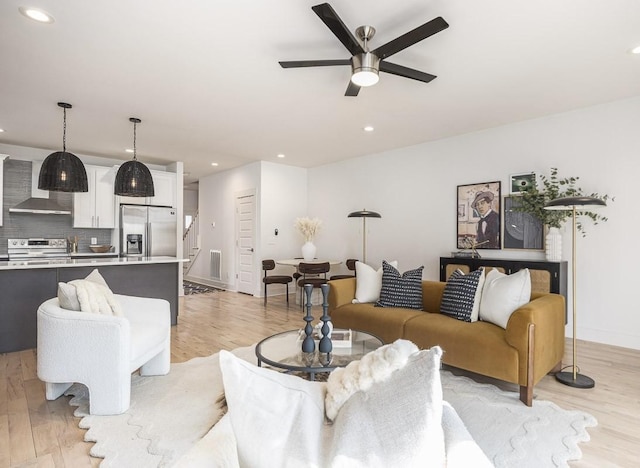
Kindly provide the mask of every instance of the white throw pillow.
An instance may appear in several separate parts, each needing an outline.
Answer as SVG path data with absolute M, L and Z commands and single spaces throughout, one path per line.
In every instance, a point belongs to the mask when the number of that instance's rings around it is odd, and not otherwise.
M 310 382 L 297 377 L 254 366 L 225 351 L 220 351 L 220 362 L 229 416 L 235 435 L 240 466 L 263 467 L 298 467 L 302 466 L 355 467 L 423 466 L 426 459 L 430 466 L 444 466 L 444 436 L 442 430 L 442 391 L 439 372 L 441 348 L 413 353 L 407 358 L 404 366 L 389 373 L 385 380 L 372 383 L 366 390 L 359 390 L 344 402 L 332 425 L 326 423 L 324 406 L 326 383 Z
M 334 436 L 330 450 L 329 466 L 356 468 L 416 467 L 420 466 L 445 467 L 445 449 L 442 425 L 442 390 L 439 371 L 442 350 L 438 347 L 411 354 L 404 366 L 392 372 L 386 380 L 375 383 L 366 390 L 357 391 L 344 404 L 336 416 L 332 427 Z
M 510 275 L 507 275 L 493 268 L 486 276 L 481 298 L 480 305 L 479 316 L 481 320 L 493 323 L 505 329 L 512 313 L 517 309 L 530 301 L 531 291 L 531 284 L 530 273 L 528 269 L 522 269 Z
M 392 344 L 385 345 L 363 356 L 361 360 L 353 361 L 343 368 L 339 368 L 332 372 L 327 380 L 327 393 L 325 399 L 325 410 L 328 420 L 334 420 L 344 403 L 354 394 L 359 391 L 367 391 L 376 383 L 388 379 L 393 371 L 405 366 L 409 357 L 420 350 L 412 341 L 398 339 Z
M 68 283 L 58 282 L 58 296 L 60 307 L 64 309 L 78 311 L 96 313 L 107 315 L 124 316 L 121 306 L 110 289 L 102 276 L 96 268 L 85 279 L 73 280 Z
M 356 294 L 353 303 L 364 303 L 377 302 L 379 299 L 382 286 L 382 281 L 383 271 L 382 266 L 377 270 L 366 264 L 359 261 L 356 264 Z M 392 261 L 387 263 L 397 269 L 398 265 L 398 261 Z
M 228 410 L 236 440 L 240 466 L 256 468 L 265 467 L 281 467 L 322 466 L 323 448 L 324 408 L 325 384 L 307 381 L 301 378 L 258 367 L 240 359 L 222 349 L 219 358 Z

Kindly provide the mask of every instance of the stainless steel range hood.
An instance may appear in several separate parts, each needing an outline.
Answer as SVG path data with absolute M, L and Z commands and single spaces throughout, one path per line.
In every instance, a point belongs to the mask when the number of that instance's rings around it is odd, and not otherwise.
M 48 196 L 49 192 L 40 190 L 37 187 L 40 168 L 42 163 L 34 161 L 32 164 L 32 196 L 24 201 L 9 209 L 9 212 L 14 213 L 47 214 L 68 215 L 72 214 L 70 210 L 63 207 L 56 202 L 46 197 Z
M 49 199 L 32 197 L 9 209 L 9 212 L 14 213 L 50 214 L 68 215 L 72 214 L 70 210 L 64 208 L 54 201 Z

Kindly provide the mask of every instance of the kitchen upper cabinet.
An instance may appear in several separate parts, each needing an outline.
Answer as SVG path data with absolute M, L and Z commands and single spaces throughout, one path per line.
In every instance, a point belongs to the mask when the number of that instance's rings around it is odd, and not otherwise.
M 3 183 L 4 160 L 9 156 L 5 154 L 0 154 L 0 226 L 4 225 L 3 224 L 3 210 L 4 212 L 3 203 L 4 192 Z
M 73 220 L 73 224 L 74 228 L 98 228 L 111 229 L 115 228 L 115 205 L 114 184 L 116 169 L 112 167 L 92 166 L 86 166 L 88 182 L 88 192 L 84 192 L 74 193 Z
M 176 173 L 171 172 L 155 171 L 152 170 L 151 172 L 154 183 L 154 197 L 136 197 L 118 196 L 118 204 L 129 204 L 152 205 L 176 207 L 177 188 Z

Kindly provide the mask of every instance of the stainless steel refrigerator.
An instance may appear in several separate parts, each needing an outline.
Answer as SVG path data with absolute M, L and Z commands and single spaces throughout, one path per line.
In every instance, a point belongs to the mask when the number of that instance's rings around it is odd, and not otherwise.
M 122 256 L 177 256 L 177 212 L 175 208 L 155 206 L 120 204 L 120 252 Z

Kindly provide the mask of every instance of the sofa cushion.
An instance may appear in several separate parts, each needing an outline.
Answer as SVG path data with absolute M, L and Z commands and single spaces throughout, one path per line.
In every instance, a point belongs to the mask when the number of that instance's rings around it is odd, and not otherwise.
M 485 279 L 484 273 L 484 269 L 481 268 L 466 275 L 459 269 L 452 273 L 446 283 L 442 298 L 440 309 L 440 313 L 467 322 L 474 322 L 478 320 L 482 290 Z
M 394 267 L 384 260 L 382 266 L 383 271 L 382 280 L 382 287 L 380 293 L 380 299 L 376 302 L 376 306 L 381 307 L 399 307 L 420 310 L 422 310 L 422 278 L 423 266 L 413 270 L 409 270 L 402 274 Z
M 494 269 L 487 274 L 481 298 L 479 315 L 481 320 L 493 323 L 501 327 L 506 329 L 508 321 L 512 313 L 518 308 L 530 301 L 531 293 L 531 282 L 529 270 L 525 269 L 520 270 L 510 275 L 509 276 Z
M 96 313 L 107 315 L 124 316 L 121 306 L 104 279 L 96 268 L 85 279 L 73 280 L 68 283 L 58 282 L 58 296 L 60 307 L 69 310 Z
M 382 279 L 383 271 L 381 266 L 377 271 L 367 264 L 358 261 L 356 264 L 356 290 L 354 303 L 368 303 L 378 301 L 382 285 Z M 388 262 L 395 267 L 397 267 L 397 261 Z

